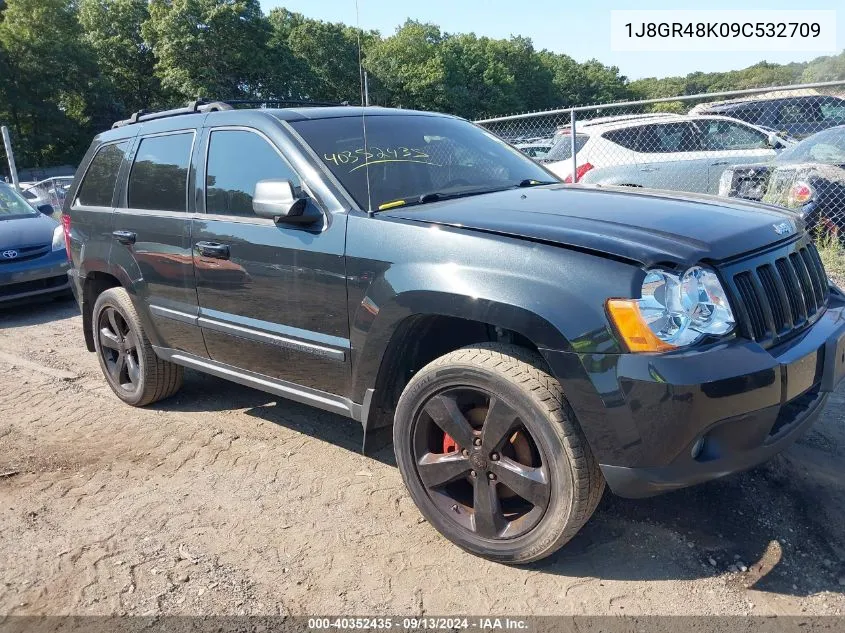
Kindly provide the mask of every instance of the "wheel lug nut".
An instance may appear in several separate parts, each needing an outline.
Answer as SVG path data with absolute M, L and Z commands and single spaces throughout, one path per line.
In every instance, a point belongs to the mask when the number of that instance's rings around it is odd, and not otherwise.
M 466 457 L 469 455 L 469 451 L 467 449 L 463 449 L 462 451 L 462 455 Z
M 474 445 L 477 446 L 481 446 L 482 442 L 481 438 L 475 438 L 474 441 Z
M 472 470 L 471 470 L 470 474 L 471 478 L 476 478 L 477 476 L 477 475 L 476 471 Z
M 496 479 L 496 475 L 493 473 L 488 473 L 488 479 L 492 481 L 495 481 Z
M 493 452 L 490 457 L 492 461 L 498 461 L 499 459 L 499 454 L 495 452 Z

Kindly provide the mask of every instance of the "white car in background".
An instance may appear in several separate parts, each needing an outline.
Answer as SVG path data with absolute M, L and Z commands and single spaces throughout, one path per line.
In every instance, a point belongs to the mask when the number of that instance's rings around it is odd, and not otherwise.
M 607 117 L 576 123 L 575 145 L 577 162 L 576 181 L 582 183 L 628 186 L 717 194 L 722 173 L 731 166 L 769 160 L 794 143 L 756 126 L 724 116 L 693 116 L 664 113 Z M 543 161 L 546 167 L 567 182 L 572 182 L 572 142 L 569 126 L 557 130 L 555 143 Z
M 55 177 L 49 178 L 36 182 L 19 182 L 22 195 L 33 208 L 38 209 L 44 205 L 50 205 L 53 209 L 54 213 L 61 211 L 66 193 L 73 180 L 72 176 L 68 177 Z

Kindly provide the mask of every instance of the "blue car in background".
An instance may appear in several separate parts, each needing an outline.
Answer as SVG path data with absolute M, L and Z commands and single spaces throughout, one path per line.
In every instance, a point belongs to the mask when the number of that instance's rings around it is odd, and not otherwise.
M 49 204 L 37 210 L 30 206 L 22 195 L 10 185 L 0 182 L 0 305 L 33 297 L 55 295 L 69 292 L 67 272 L 69 266 L 64 232 L 61 224 L 47 215 L 54 210 Z

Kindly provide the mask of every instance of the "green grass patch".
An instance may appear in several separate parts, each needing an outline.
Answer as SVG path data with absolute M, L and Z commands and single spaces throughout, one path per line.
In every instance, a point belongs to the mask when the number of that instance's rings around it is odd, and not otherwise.
M 826 233 L 819 233 L 816 238 L 816 246 L 829 278 L 841 288 L 845 288 L 845 248 L 840 240 L 838 236 Z

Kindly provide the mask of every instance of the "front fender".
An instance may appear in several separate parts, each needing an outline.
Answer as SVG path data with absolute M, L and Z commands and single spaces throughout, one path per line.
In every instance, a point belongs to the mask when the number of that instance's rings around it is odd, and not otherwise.
M 347 265 L 349 284 L 350 337 L 353 363 L 350 396 L 358 402 L 366 390 L 374 386 L 381 362 L 394 334 L 406 319 L 423 314 L 457 317 L 512 330 L 530 340 L 539 349 L 569 351 L 615 353 L 621 351 L 610 332 L 604 308 L 606 298 L 632 296 L 638 269 L 630 264 L 592 254 L 546 244 L 459 229 L 443 228 L 394 219 L 381 219 L 350 218 Z

